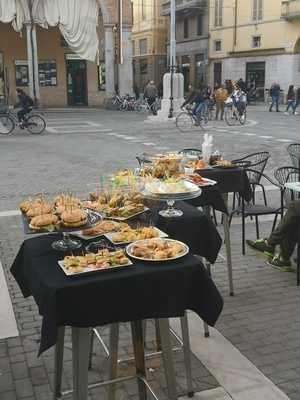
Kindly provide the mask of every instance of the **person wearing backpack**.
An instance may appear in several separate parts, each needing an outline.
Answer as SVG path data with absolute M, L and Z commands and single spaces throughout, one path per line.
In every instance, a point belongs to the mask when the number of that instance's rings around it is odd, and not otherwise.
M 28 95 L 22 89 L 18 88 L 17 87 L 16 92 L 18 98 L 18 102 L 15 107 L 21 107 L 21 111 L 18 111 L 17 116 L 19 121 L 19 125 L 21 129 L 24 129 L 25 116 L 31 111 L 34 104 L 33 99 Z

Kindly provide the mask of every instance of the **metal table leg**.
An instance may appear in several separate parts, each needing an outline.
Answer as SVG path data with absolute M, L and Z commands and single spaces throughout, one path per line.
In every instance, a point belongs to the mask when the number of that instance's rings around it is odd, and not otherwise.
M 176 387 L 175 373 L 174 368 L 172 357 L 172 350 L 170 338 L 169 323 L 169 319 L 158 319 L 162 348 L 162 353 L 167 384 L 168 400 L 177 400 Z
M 225 239 L 226 253 L 226 259 L 228 275 L 229 283 L 229 288 L 230 296 L 233 296 L 234 294 L 233 280 L 232 261 L 231 247 L 230 232 L 229 216 L 228 215 L 224 213 L 223 216 L 224 235 Z M 228 194 L 223 194 L 224 202 L 225 200 L 226 206 L 228 203 Z
M 57 342 L 55 348 L 54 370 L 54 400 L 60 399 L 62 395 L 61 388 L 62 378 L 63 364 L 64 344 L 65 328 L 64 326 L 58 328 L 58 333 Z
M 119 331 L 119 323 L 115 323 L 110 325 L 110 347 L 109 368 L 109 376 L 110 380 L 113 380 L 117 378 L 118 362 L 118 353 Z M 108 396 L 109 400 L 115 400 L 116 396 L 116 385 L 112 383 L 109 387 L 109 392 Z
M 89 355 L 91 328 L 78 328 L 72 327 L 72 342 L 73 364 L 73 384 L 74 388 L 73 397 L 74 400 L 87 400 L 88 392 L 88 373 Z
M 142 321 L 131 321 L 132 338 L 134 351 L 135 363 L 138 380 L 139 400 L 147 400 L 147 394 L 146 387 L 143 380 L 146 379 L 146 367 L 145 363 L 144 344 L 144 337 L 143 332 Z
M 181 327 L 182 332 L 183 344 L 184 360 L 186 373 L 187 387 L 187 393 L 188 397 L 193 397 L 194 393 L 192 381 L 192 370 L 191 361 L 190 342 L 189 335 L 188 320 L 187 313 L 186 311 L 184 317 L 180 317 Z

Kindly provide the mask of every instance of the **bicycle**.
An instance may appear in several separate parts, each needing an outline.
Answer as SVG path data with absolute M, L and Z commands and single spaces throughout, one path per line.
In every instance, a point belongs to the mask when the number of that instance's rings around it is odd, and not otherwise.
M 44 132 L 46 128 L 46 123 L 42 116 L 33 112 L 32 108 L 29 113 L 24 116 L 22 127 L 27 129 L 28 132 L 32 134 L 40 134 Z M 7 135 L 13 132 L 16 127 L 20 125 L 17 116 L 11 111 L 11 107 L 8 107 L 8 109 L 4 111 L 2 109 L 0 112 L 0 134 L 5 134 Z
M 160 101 L 158 98 L 150 105 L 146 98 L 145 100 L 138 101 L 136 102 L 135 107 L 135 111 L 139 112 L 140 113 L 148 112 L 149 113 L 156 114 L 158 110 L 160 107 Z
M 242 125 L 245 125 L 247 117 L 247 113 L 246 106 L 245 107 L 242 111 L 239 111 L 233 102 L 232 103 L 226 104 L 225 105 L 225 120 L 227 124 L 227 125 L 232 126 L 236 125 L 238 122 Z
M 199 127 L 204 130 L 204 125 L 207 125 L 208 121 L 208 116 L 206 112 L 202 113 L 197 113 L 197 115 L 194 114 L 191 106 L 186 106 L 184 111 L 181 112 L 176 118 L 176 125 L 179 130 L 184 133 L 185 132 L 189 131 L 195 127 L 201 126 Z

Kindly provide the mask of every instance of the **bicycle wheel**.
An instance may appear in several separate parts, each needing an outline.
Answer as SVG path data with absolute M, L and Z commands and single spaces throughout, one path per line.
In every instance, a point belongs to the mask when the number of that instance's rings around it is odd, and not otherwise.
M 28 131 L 32 134 L 39 134 L 43 133 L 46 127 L 46 123 L 44 119 L 41 116 L 37 115 L 30 115 L 27 119 L 26 123 L 26 127 Z
M 0 134 L 9 134 L 13 131 L 15 127 L 15 123 L 13 119 L 7 115 L 0 115 Z
M 193 118 L 189 113 L 185 112 L 181 112 L 176 118 L 176 125 L 179 130 L 184 133 L 185 132 L 189 131 L 193 128 L 194 124 L 194 120 Z
M 239 121 L 241 125 L 245 125 L 247 117 L 247 113 L 246 110 L 245 110 L 242 115 L 239 116 Z
M 238 120 L 237 116 L 236 115 L 235 110 L 231 107 L 226 107 L 225 110 L 225 119 L 226 123 L 230 126 L 233 126 L 237 124 Z

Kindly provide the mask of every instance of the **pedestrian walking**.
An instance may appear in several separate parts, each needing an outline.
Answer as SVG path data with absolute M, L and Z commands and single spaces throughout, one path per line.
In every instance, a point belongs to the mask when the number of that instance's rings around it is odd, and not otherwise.
M 298 115 L 298 112 L 296 111 L 298 107 L 300 104 L 300 88 L 299 86 L 296 92 L 296 98 L 294 110 L 294 114 L 297 115 Z
M 154 108 L 153 102 L 154 104 L 158 95 L 158 91 L 154 83 L 154 81 L 151 81 L 146 85 L 144 93 L 144 97 L 147 101 L 150 107 L 153 114 L 153 115 L 157 115 L 157 111 L 155 106 Z
M 215 91 L 215 95 L 214 93 L 216 104 L 216 115 L 215 119 L 218 120 L 219 116 L 220 113 L 221 115 L 221 120 L 223 120 L 224 116 L 224 112 L 225 102 L 228 97 L 228 92 L 224 87 L 224 85 L 222 85 L 217 89 Z
M 296 95 L 294 87 L 294 85 L 290 85 L 288 89 L 287 100 L 287 107 L 285 113 L 285 115 L 289 115 L 289 111 L 292 107 L 294 113 L 295 109 L 295 103 Z
M 281 90 L 280 85 L 276 82 L 274 82 L 271 87 L 270 90 L 270 95 L 272 99 L 272 102 L 269 109 L 269 112 L 272 112 L 273 107 L 275 104 L 276 108 L 276 112 L 280 112 L 279 108 L 279 104 L 280 90 Z

